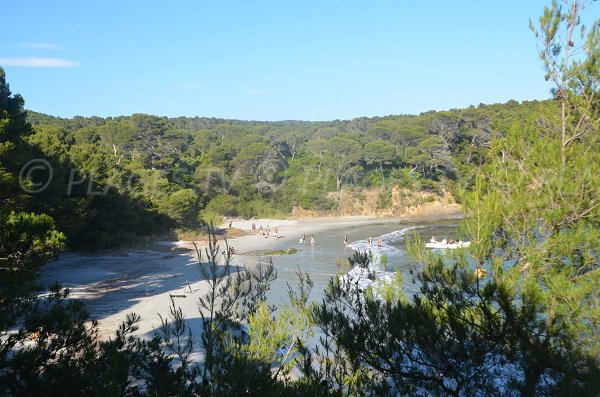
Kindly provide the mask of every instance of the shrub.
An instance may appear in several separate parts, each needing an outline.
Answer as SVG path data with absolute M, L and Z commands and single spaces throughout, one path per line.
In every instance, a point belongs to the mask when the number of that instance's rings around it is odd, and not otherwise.
M 391 207 L 392 203 L 392 201 L 391 194 L 389 190 L 384 190 L 379 193 L 376 205 L 378 209 L 383 209 Z
M 170 194 L 165 201 L 160 204 L 159 209 L 159 213 L 164 214 L 179 224 L 184 225 L 188 225 L 197 222 L 199 209 L 198 207 L 199 199 L 198 195 L 191 189 L 183 189 Z
M 205 209 L 205 213 L 211 213 L 223 216 L 238 216 L 239 212 L 237 207 L 239 202 L 237 197 L 232 196 L 223 194 L 224 195 L 219 195 L 212 199 L 208 204 Z

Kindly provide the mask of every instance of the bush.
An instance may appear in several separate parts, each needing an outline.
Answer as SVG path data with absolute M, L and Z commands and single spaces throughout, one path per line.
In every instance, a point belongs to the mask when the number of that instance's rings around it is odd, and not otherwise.
M 259 199 L 255 199 L 244 203 L 240 203 L 238 207 L 240 213 L 243 217 L 248 219 L 254 217 L 260 218 L 275 217 L 281 217 L 284 215 L 274 207 L 272 203 Z
M 392 206 L 392 201 L 391 192 L 388 190 L 383 190 L 383 191 L 379 193 L 376 205 L 377 205 L 377 209 L 383 209 L 388 208 Z
M 366 196 L 365 194 L 361 192 L 356 195 L 356 200 L 358 200 L 360 202 L 364 202 L 366 200 Z
M 393 170 L 390 174 L 390 184 L 395 184 L 400 187 L 407 188 L 413 188 L 418 178 L 418 174 L 414 172 L 409 168 L 404 168 L 400 169 Z
M 381 174 L 377 171 L 375 171 L 368 175 L 368 179 L 369 183 L 370 186 L 379 187 L 383 186 L 384 182 L 384 181 Z
M 203 209 L 200 213 L 200 217 L 206 224 L 211 225 L 221 225 L 223 222 L 223 217 L 220 215 L 210 211 L 204 210 Z
M 337 208 L 337 203 L 336 201 L 326 197 L 322 197 L 313 201 L 312 206 L 309 207 L 309 208 L 320 211 L 329 211 L 333 210 Z
M 238 216 L 239 212 L 237 207 L 239 202 L 237 197 L 232 196 L 222 194 L 224 195 L 219 195 L 212 199 L 208 204 L 205 209 L 205 213 L 211 213 L 223 216 Z
M 439 195 L 442 195 L 442 188 L 440 184 L 440 183 L 434 181 L 429 179 L 420 179 L 419 182 L 418 186 L 419 190 L 427 192 L 435 193 Z
M 176 222 L 181 225 L 187 225 L 194 224 L 198 219 L 199 207 L 198 209 L 199 197 L 192 189 L 183 189 L 169 195 L 165 201 L 160 204 L 159 209 L 159 213 L 163 214 L 174 220 Z

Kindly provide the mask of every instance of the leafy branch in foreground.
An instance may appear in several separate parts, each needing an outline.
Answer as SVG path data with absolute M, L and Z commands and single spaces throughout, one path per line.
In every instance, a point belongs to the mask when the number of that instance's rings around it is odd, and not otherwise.
M 316 323 L 323 336 L 321 342 L 325 352 L 318 368 L 304 366 L 305 376 L 314 380 L 324 379 L 331 392 L 347 395 L 424 395 L 428 394 L 451 395 L 554 395 L 566 392 L 582 395 L 593 395 L 599 384 L 600 369 L 595 359 L 583 352 L 568 332 L 546 325 L 543 298 L 534 290 L 518 291 L 506 280 L 489 280 L 480 284 L 473 272 L 473 268 L 463 260 L 449 266 L 439 257 L 430 261 L 417 275 L 421 291 L 411 298 L 387 300 L 367 294 L 360 307 L 356 302 L 352 288 L 333 279 L 323 301 L 315 310 Z
M 173 303 L 168 318 L 162 318 L 161 332 L 157 336 L 161 351 L 167 352 L 170 359 L 174 359 L 178 364 L 176 372 L 181 373 L 192 392 L 214 396 L 265 393 L 278 396 L 282 390 L 293 386 L 288 375 L 297 362 L 302 359 L 301 348 L 311 333 L 311 306 L 307 300 L 313 284 L 307 274 L 299 273 L 298 292 L 289 287 L 290 304 L 279 308 L 267 304 L 266 297 L 270 283 L 276 278 L 276 272 L 272 263 L 260 264 L 251 269 L 232 265 L 230 252 L 226 240 L 223 252 L 212 228 L 209 234 L 209 244 L 203 251 L 196 245 L 199 272 L 208 286 L 206 293 L 198 299 L 198 307 L 203 319 L 198 347 L 193 339 L 192 331 L 186 324 L 182 311 Z M 202 361 L 193 363 L 192 356 L 201 352 L 203 357 Z
M 419 273 L 420 293 L 405 299 L 384 300 L 366 293 L 364 300 L 355 300 L 351 287 L 333 279 L 323 301 L 315 311 L 317 325 L 324 335 L 323 344 L 333 356 L 316 369 L 306 369 L 307 376 L 324 379 L 327 387 L 339 394 L 376 395 L 400 394 L 407 395 L 595 395 L 600 388 L 600 307 L 599 303 L 600 263 L 600 116 L 599 96 L 600 22 L 596 20 L 588 33 L 582 33 L 579 53 L 574 58 L 570 48 L 578 49 L 573 33 L 580 24 L 582 11 L 589 3 L 575 0 L 554 4 L 545 10 L 536 33 L 542 44 L 541 58 L 555 86 L 553 92 L 558 103 L 557 113 L 532 124 L 516 124 L 505 135 L 492 140 L 487 163 L 479 169 L 473 190 L 462 198 L 468 216 L 462 228 L 473 243 L 468 253 L 451 258 L 431 258 L 413 246 L 423 270 Z M 479 280 L 473 272 L 474 266 L 487 267 L 490 278 Z

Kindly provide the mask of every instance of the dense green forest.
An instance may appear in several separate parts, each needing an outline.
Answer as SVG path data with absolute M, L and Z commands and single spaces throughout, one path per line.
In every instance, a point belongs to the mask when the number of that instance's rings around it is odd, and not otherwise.
M 600 20 L 578 35 L 586 2 L 568 0 L 548 6 L 532 29 L 539 42 L 546 78 L 553 85 L 551 101 L 499 104 L 452 111 L 329 122 L 253 122 L 192 118 L 171 119 L 145 115 L 115 118 L 75 118 L 67 120 L 25 111 L 23 98 L 11 93 L 0 68 L 0 394 L 11 396 L 54 395 L 141 396 L 401 396 L 597 396 L 600 383 Z M 251 269 L 232 269 L 230 253 L 222 253 L 213 233 L 206 251 L 197 250 L 198 268 L 210 291 L 198 301 L 202 330 L 190 330 L 175 302 L 151 341 L 133 337 L 138 317 L 132 313 L 109 340 L 101 340 L 82 303 L 68 298 L 68 292 L 55 285 L 41 296 L 35 281 L 42 265 L 66 247 L 109 247 L 121 237 L 177 228 L 193 228 L 220 215 L 258 216 L 288 213 L 293 205 L 327 210 L 335 209 L 335 193 L 341 189 L 379 188 L 384 193 L 393 185 L 432 191 L 452 190 L 469 215 L 461 227 L 473 245 L 468 250 L 446 258 L 427 254 L 417 236 L 408 245 L 413 256 L 412 269 L 420 286 L 419 294 L 407 295 L 402 279 L 362 291 L 341 277 L 331 279 L 322 302 L 308 302 L 312 283 L 308 274 L 298 273 L 298 288 L 290 288 L 289 302 L 274 308 L 265 295 L 277 272 L 270 263 Z M 349 262 L 366 270 L 372 257 L 357 252 Z M 316 333 L 321 337 L 317 347 L 308 343 Z M 481 279 L 474 270 L 484 268 L 489 276 Z M 290 376 L 293 367 L 301 376 Z
M 262 122 L 198 118 L 170 118 L 139 114 L 114 118 L 80 117 L 62 119 L 28 111 L 26 117 L 32 128 L 24 125 L 22 138 L 39 152 L 39 157 L 48 160 L 54 171 L 52 183 L 36 195 L 37 210 L 50 214 L 73 248 L 106 248 L 127 240 L 126 236 L 164 232 L 172 228 L 193 229 L 206 222 L 218 223 L 221 216 L 261 217 L 286 216 L 296 207 L 334 213 L 338 204 L 334 192 L 347 188 L 355 194 L 367 188 L 380 190 L 378 207 L 389 206 L 392 186 L 441 193 L 472 184 L 474 170 L 484 162 L 486 150 L 492 137 L 504 135 L 516 123 L 537 123 L 556 105 L 552 101 L 510 102 L 505 104 L 487 105 L 443 112 L 432 111 L 416 116 L 405 115 L 324 122 Z M 30 175 L 42 179 L 48 176 L 41 170 Z

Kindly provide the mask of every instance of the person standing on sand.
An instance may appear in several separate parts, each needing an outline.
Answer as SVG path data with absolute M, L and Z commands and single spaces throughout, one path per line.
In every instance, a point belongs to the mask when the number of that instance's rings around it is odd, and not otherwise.
M 253 221 L 252 226 L 252 230 L 255 234 L 256 230 L 256 225 Z
M 311 235 L 310 242 L 311 245 L 315 245 L 315 240 L 313 235 Z
M 279 232 L 278 226 L 275 226 L 274 228 L 275 238 L 278 238 L 278 230 Z

